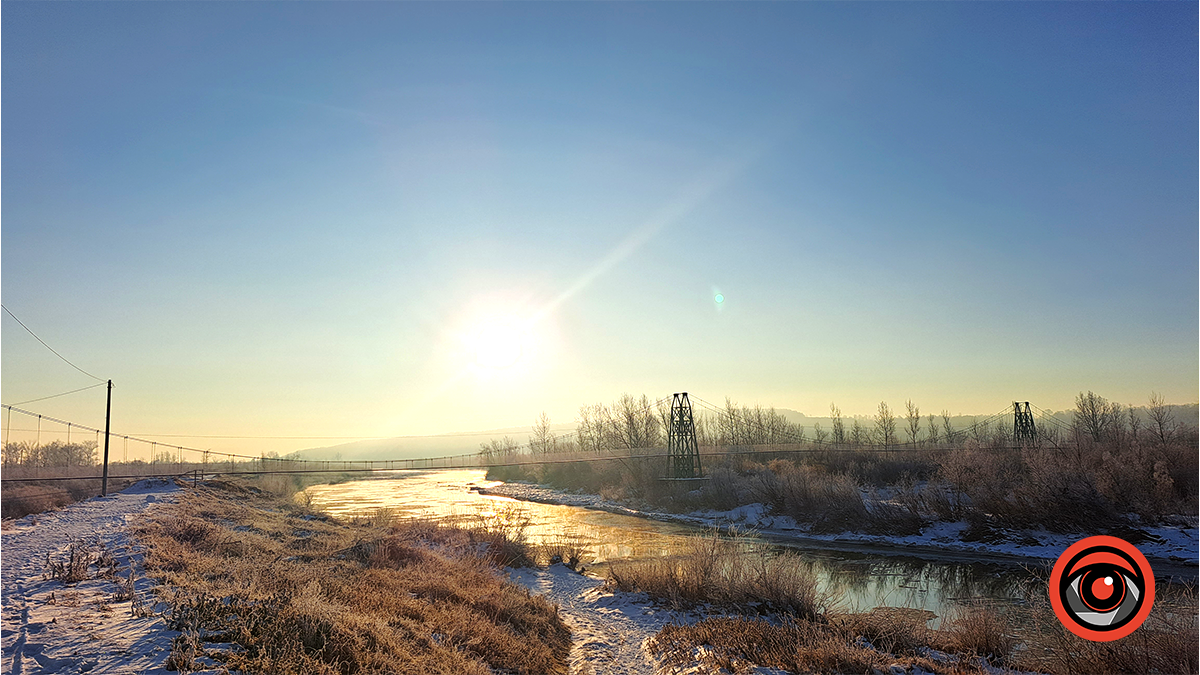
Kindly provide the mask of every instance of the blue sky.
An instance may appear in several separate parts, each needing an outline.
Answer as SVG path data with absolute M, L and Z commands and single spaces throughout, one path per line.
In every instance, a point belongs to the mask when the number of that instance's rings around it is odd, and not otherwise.
M 376 435 L 440 432 L 530 423 L 544 409 L 556 423 L 570 421 L 580 405 L 632 392 L 659 396 L 680 390 L 821 414 L 832 400 L 852 414 L 911 398 L 926 410 L 990 414 L 1017 398 L 1060 410 L 1087 388 L 1124 403 L 1143 404 L 1152 389 L 1179 403 L 1197 401 L 1197 16 L 1192 3 L 798 3 L 792 4 L 470 3 L 6 3 L 3 18 L 2 296 L 5 306 L 83 369 L 114 380 L 114 427 L 129 433 Z M 3 402 L 66 391 L 90 383 L 3 317 Z M 479 336 L 497 325 L 521 325 L 520 358 L 512 366 L 479 363 Z M 98 391 L 39 403 L 38 411 L 95 425 L 103 405 Z

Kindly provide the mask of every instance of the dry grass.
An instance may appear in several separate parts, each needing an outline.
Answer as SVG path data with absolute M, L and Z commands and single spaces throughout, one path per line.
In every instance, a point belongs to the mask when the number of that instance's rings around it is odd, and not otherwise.
M 1017 639 L 1012 635 L 1012 629 L 1004 615 L 982 605 L 960 607 L 944 622 L 942 631 L 944 647 L 951 651 L 972 654 L 1000 661 L 1007 659 L 1017 643 Z
M 547 565 L 560 563 L 572 570 L 579 571 L 582 561 L 588 550 L 584 542 L 578 538 L 564 536 L 539 546 L 539 564 Z
M 922 620 L 916 623 L 901 619 L 899 625 L 891 624 L 897 617 L 869 616 L 848 616 L 846 621 L 825 623 L 785 619 L 779 623 L 756 618 L 734 617 L 710 618 L 691 626 L 669 625 L 653 638 L 648 647 L 669 665 L 685 665 L 696 661 L 734 673 L 758 666 L 796 673 L 856 673 L 889 672 L 894 665 L 909 670 L 919 667 L 928 672 L 982 675 L 988 672 L 981 662 L 966 655 L 955 655 L 936 663 L 921 638 L 929 638 Z M 863 631 L 879 640 L 885 635 L 896 641 L 890 648 L 863 635 Z
M 1067 631 L 1055 617 L 1049 603 L 1044 580 L 1031 583 L 1024 593 L 1029 610 L 1030 624 L 1020 635 L 1027 647 L 1015 659 L 1017 668 L 1061 675 L 1084 672 L 1106 675 L 1122 673 L 1149 674 L 1200 673 L 1200 636 L 1197 620 L 1197 600 L 1194 587 L 1160 586 L 1156 589 L 1155 604 L 1144 624 L 1127 637 L 1111 642 L 1094 642 L 1082 639 Z
M 745 540 L 723 539 L 714 534 L 694 539 L 691 553 L 671 558 L 612 564 L 610 585 L 625 591 L 640 591 L 675 607 L 709 605 L 738 613 L 764 615 L 711 618 L 692 626 L 667 625 L 651 642 L 651 650 L 669 665 L 685 665 L 697 661 L 735 673 L 754 665 L 796 672 L 888 672 L 893 665 L 949 673 L 981 673 L 996 665 L 1045 673 L 1197 673 L 1197 610 L 1195 593 L 1190 588 L 1166 587 L 1145 625 L 1127 638 L 1108 644 L 1079 639 L 1061 627 L 1050 608 L 1044 582 L 1030 582 L 1021 605 L 1001 608 L 978 603 L 959 607 L 945 617 L 939 630 L 928 627 L 931 611 L 880 607 L 867 613 L 837 614 L 830 600 L 818 591 L 815 577 L 800 560 L 787 554 L 773 557 Z
M 774 620 L 761 618 L 733 617 L 711 618 L 691 626 L 669 625 L 651 640 L 650 649 L 668 664 L 681 666 L 698 660 L 734 673 L 758 666 L 798 673 L 855 673 L 888 672 L 896 665 L 909 671 L 917 667 L 930 672 L 981 675 L 994 665 L 1005 663 L 1012 642 L 987 657 L 975 648 L 958 648 L 979 637 L 972 631 L 979 625 L 1003 626 L 1003 617 L 981 608 L 969 611 L 970 623 L 951 622 L 941 630 L 929 629 L 926 622 L 934 616 L 928 611 L 893 608 L 879 608 L 867 613 L 843 615 L 817 621 L 798 620 L 789 616 Z
M 46 577 L 68 585 L 96 577 L 111 578 L 115 576 L 117 564 L 108 550 L 102 547 L 94 549 L 79 543 L 71 543 L 63 556 L 47 555 L 45 565 Z
M 81 479 L 75 480 L 16 483 L 6 483 L 0 496 L 0 516 L 6 519 L 18 518 L 59 508 L 100 494 L 101 482 L 97 479 Z M 131 481 L 110 481 L 109 488 L 111 492 L 118 491 L 128 486 Z M 6 475 L 11 470 L 6 468 Z
M 714 532 L 692 539 L 690 552 L 676 557 L 613 563 L 609 571 L 611 585 L 623 591 L 644 592 L 657 600 L 677 607 L 707 604 L 739 612 L 760 613 L 783 613 L 809 620 L 816 620 L 828 610 L 835 599 L 818 591 L 816 578 L 807 564 L 791 553 L 774 554 L 769 549 L 742 538 L 726 539 Z
M 179 506 L 164 508 L 138 527 L 138 534 L 148 545 L 145 569 L 164 580 L 172 628 L 196 637 L 178 640 L 173 652 L 182 668 L 204 655 L 218 660 L 231 670 L 261 673 L 564 673 L 570 635 L 553 606 L 503 579 L 497 565 L 511 557 L 516 544 L 499 534 L 423 521 L 399 521 L 386 511 L 347 525 L 308 513 L 296 505 L 252 492 L 234 482 L 200 488 L 182 497 Z M 203 645 L 234 642 L 238 649 L 218 651 Z
M 711 618 L 691 626 L 668 625 L 650 642 L 650 649 L 669 665 L 687 665 L 698 661 L 736 674 L 756 665 L 799 673 L 888 672 L 893 665 L 911 670 L 915 665 L 932 672 L 981 674 L 996 666 L 1055 675 L 1090 673 L 1099 675 L 1197 673 L 1197 612 L 1193 590 L 1173 588 L 1141 628 L 1122 640 L 1105 643 L 1082 640 L 1062 628 L 1045 600 L 1045 588 L 1031 583 L 1025 604 L 1003 611 L 982 604 L 960 607 L 944 620 L 940 629 L 929 628 L 930 611 L 881 607 L 866 613 L 826 616 L 812 622 L 789 616 Z

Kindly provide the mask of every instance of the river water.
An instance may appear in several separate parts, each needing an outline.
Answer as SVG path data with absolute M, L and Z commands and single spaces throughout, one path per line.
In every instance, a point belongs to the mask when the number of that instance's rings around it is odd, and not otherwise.
M 706 533 L 701 528 L 576 507 L 534 503 L 481 494 L 474 490 L 499 484 L 486 479 L 484 470 L 393 471 L 385 477 L 307 488 L 313 507 L 339 517 L 367 516 L 381 509 L 389 509 L 399 517 L 478 518 L 511 521 L 527 519 L 526 537 L 533 543 L 555 543 L 565 539 L 579 541 L 587 550 L 583 563 L 588 567 L 603 566 L 614 561 L 673 555 L 685 551 L 691 536 Z M 798 554 L 817 576 L 823 589 L 836 595 L 843 611 L 864 611 L 881 606 L 928 610 L 941 618 L 958 605 L 981 602 L 1000 606 L 1020 604 L 1022 586 L 1033 577 L 1027 569 L 1014 563 L 929 560 L 927 554 L 902 554 L 824 549 L 764 541 L 776 550 L 788 550 Z

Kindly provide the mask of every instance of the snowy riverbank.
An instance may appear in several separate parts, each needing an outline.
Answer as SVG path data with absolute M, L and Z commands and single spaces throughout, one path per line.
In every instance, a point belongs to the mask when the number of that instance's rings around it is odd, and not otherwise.
M 721 667 L 715 650 L 706 644 L 696 647 L 686 663 L 672 665 L 655 656 L 650 647 L 651 640 L 668 624 L 689 625 L 725 614 L 702 608 L 690 610 L 674 610 L 655 603 L 644 593 L 611 592 L 604 589 L 604 580 L 575 572 L 560 563 L 544 569 L 530 568 L 508 569 L 510 579 L 557 605 L 560 613 L 572 632 L 572 646 L 568 666 L 570 675 L 727 675 L 729 671 Z M 933 663 L 963 672 L 984 675 L 1037 675 L 1033 673 L 993 666 L 986 660 L 976 657 L 966 658 L 927 648 L 922 651 Z M 886 669 L 874 671 L 878 675 L 933 675 L 928 671 L 876 648 L 860 637 L 855 647 L 876 652 L 883 661 L 894 661 Z M 737 671 L 741 675 L 788 675 L 789 671 L 743 662 Z
M 118 494 L 90 499 L 53 512 L 32 515 L 4 523 L 0 548 L 2 588 L 2 671 L 14 675 L 46 673 L 167 673 L 164 667 L 176 632 L 167 630 L 161 615 L 134 616 L 131 600 L 115 600 L 128 576 L 131 563 L 137 571 L 134 582 L 135 595 L 150 606 L 155 602 L 149 591 L 155 582 L 140 575 L 141 555 L 125 530 L 131 519 L 160 503 L 174 500 L 175 483 L 162 480 L 143 480 Z M 103 555 L 84 580 L 69 584 L 48 577 L 48 561 L 67 563 L 72 543 L 79 551 Z M 119 578 L 101 575 L 99 567 L 119 574 Z
M 546 569 L 526 568 L 510 570 L 510 579 L 558 605 L 561 614 L 572 630 L 570 673 L 602 673 L 614 675 L 647 675 L 658 671 L 659 665 L 647 649 L 647 641 L 669 623 L 685 624 L 699 621 L 703 616 L 696 612 L 681 612 L 655 606 L 644 594 L 610 593 L 601 590 L 604 580 L 574 572 L 563 565 L 555 564 Z
M 543 486 L 521 483 L 505 483 L 479 492 L 526 501 L 582 507 L 663 521 L 707 527 L 739 527 L 776 540 L 810 544 L 819 547 L 898 549 L 897 553 L 932 553 L 950 557 L 968 556 L 976 560 L 984 554 L 993 559 L 1036 561 L 1055 559 L 1069 546 L 1083 536 L 1052 533 L 1045 530 L 1026 530 L 1006 532 L 1004 537 L 994 541 L 967 541 L 962 538 L 968 528 L 965 522 L 938 522 L 925 527 L 919 535 L 877 535 L 849 532 L 834 534 L 815 534 L 789 517 L 769 514 L 764 504 L 749 504 L 727 511 L 698 511 L 681 514 L 634 508 L 591 494 L 570 493 Z M 1186 527 L 1151 527 L 1139 528 L 1148 536 L 1136 546 L 1154 563 L 1170 574 L 1191 570 L 1191 578 L 1195 579 L 1195 567 L 1200 561 L 1200 534 L 1193 519 Z

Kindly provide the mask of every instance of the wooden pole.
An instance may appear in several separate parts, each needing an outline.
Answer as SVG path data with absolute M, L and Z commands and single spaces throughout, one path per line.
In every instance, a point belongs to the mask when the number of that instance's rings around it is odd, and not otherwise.
M 107 383 L 107 392 L 106 417 L 104 443 L 103 467 L 102 490 L 102 497 L 107 495 L 109 452 L 110 421 L 111 415 L 111 396 L 112 382 L 110 378 Z

